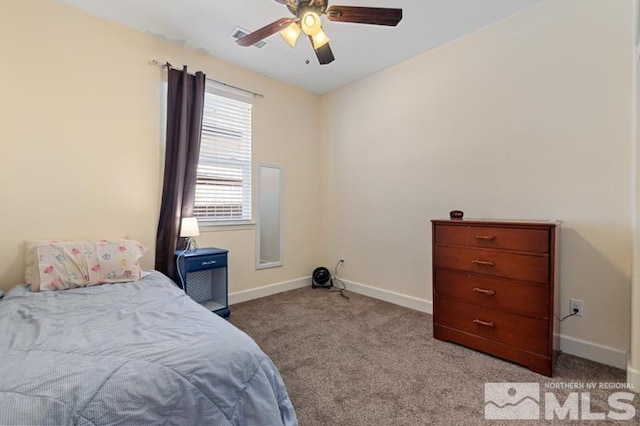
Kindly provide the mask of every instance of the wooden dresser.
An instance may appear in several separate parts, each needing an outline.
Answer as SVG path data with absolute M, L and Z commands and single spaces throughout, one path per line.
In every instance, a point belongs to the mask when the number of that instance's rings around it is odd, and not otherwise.
M 555 351 L 558 347 L 553 334 L 559 332 L 559 315 L 555 315 L 555 301 L 559 300 L 558 268 L 559 222 L 531 221 L 453 220 L 432 220 L 433 242 L 433 325 L 435 338 L 460 344 L 525 366 L 538 373 L 548 376 L 552 375 Z

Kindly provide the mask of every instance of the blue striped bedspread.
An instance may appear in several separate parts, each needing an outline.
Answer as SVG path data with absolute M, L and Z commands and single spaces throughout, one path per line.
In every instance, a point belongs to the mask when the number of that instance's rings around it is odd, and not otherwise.
M 272 362 L 248 335 L 193 301 L 162 274 L 155 272 L 137 281 L 60 291 L 32 293 L 24 286 L 16 287 L 0 300 L 0 425 L 266 425 L 297 425 L 296 415 L 279 372 Z

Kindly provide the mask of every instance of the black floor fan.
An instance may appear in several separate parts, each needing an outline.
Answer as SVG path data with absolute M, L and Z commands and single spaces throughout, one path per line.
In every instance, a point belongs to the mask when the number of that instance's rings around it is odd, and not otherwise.
M 312 288 L 329 288 L 333 287 L 333 283 L 331 275 L 328 269 L 324 267 L 318 267 L 313 271 L 312 276 Z

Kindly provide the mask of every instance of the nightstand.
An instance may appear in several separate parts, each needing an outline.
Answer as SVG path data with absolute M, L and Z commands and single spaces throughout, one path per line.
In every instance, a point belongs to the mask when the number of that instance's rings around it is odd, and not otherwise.
M 185 291 L 192 299 L 213 312 L 228 319 L 230 314 L 228 306 L 228 279 L 227 258 L 228 250 L 216 248 L 199 249 L 175 252 L 175 259 L 176 269 L 174 278 L 177 283 L 182 286 Z

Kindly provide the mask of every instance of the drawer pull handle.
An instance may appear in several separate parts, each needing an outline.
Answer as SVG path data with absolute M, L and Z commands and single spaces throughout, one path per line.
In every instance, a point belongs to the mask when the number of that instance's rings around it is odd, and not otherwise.
M 478 240 L 488 240 L 490 241 L 495 240 L 496 237 L 493 235 L 475 235 L 474 238 Z
M 479 319 L 475 319 L 472 321 L 476 324 L 488 327 L 495 328 L 495 324 L 492 322 L 484 321 Z
M 210 261 L 203 261 L 202 264 L 201 262 L 202 266 L 212 265 L 216 263 L 216 261 L 214 260 Z
M 476 258 L 476 260 L 472 260 L 472 263 L 479 265 L 488 266 L 495 266 L 495 263 L 490 261 L 477 260 Z
M 495 295 L 496 292 L 494 290 L 488 289 L 477 288 L 473 288 L 473 291 L 476 292 L 488 295 Z

